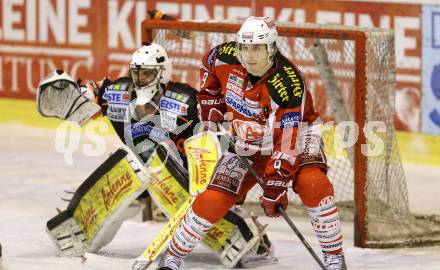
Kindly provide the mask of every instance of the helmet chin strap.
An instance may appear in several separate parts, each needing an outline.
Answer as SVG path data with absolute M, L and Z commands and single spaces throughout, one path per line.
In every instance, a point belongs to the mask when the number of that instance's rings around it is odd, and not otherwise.
M 137 96 L 136 103 L 138 105 L 142 105 L 147 103 L 151 101 L 155 96 L 161 92 L 161 85 L 158 81 L 158 83 L 147 86 L 141 87 L 136 86 L 135 88 L 136 96 Z M 155 94 L 149 97 L 148 97 L 147 93 L 149 92 L 155 92 Z
M 136 99 L 136 101 L 134 104 L 130 103 L 131 109 L 134 113 L 132 117 L 136 120 L 139 121 L 148 115 L 154 115 L 159 109 L 159 107 L 158 100 L 155 100 L 157 96 L 161 96 L 160 91 L 157 91 L 155 95 L 148 100 L 148 98 L 142 97 L 139 98 L 139 95 Z M 137 96 L 140 92 L 142 96 L 142 90 L 138 90 L 137 87 L 135 90 L 137 94 Z

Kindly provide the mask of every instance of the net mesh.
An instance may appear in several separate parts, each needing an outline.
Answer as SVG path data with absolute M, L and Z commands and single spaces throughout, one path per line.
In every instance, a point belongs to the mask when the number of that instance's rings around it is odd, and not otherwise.
M 354 209 L 355 188 L 354 151 L 350 139 L 357 138 L 357 132 L 364 132 L 368 147 L 363 147 L 363 153 L 366 158 L 365 189 L 361 191 L 365 196 L 366 203 L 365 228 L 368 238 L 368 246 L 375 247 L 420 244 L 422 239 L 432 243 L 433 236 L 439 236 L 438 219 L 422 220 L 411 214 L 409 210 L 407 188 L 395 135 L 394 122 L 394 94 L 395 72 L 394 37 L 392 31 L 380 29 L 367 29 L 341 26 L 313 25 L 299 25 L 291 23 L 281 23 L 277 26 L 293 27 L 291 33 L 284 31 L 277 42 L 277 46 L 281 53 L 297 65 L 305 77 L 307 86 L 314 99 L 315 109 L 318 110 L 325 124 L 323 128 L 323 136 L 329 168 L 328 175 L 334 186 L 337 205 L 347 205 L 349 209 Z M 182 32 L 185 28 L 169 30 L 153 28 L 152 41 L 164 47 L 173 63 L 173 80 L 190 84 L 197 89 L 200 85 L 199 76 L 200 61 L 205 53 L 218 44 L 235 39 L 234 31 L 220 32 L 210 28 L 213 22 L 206 22 L 202 31 L 185 32 L 190 36 L 182 39 Z M 325 31 L 361 31 L 366 35 L 365 54 L 365 104 L 357 104 L 356 99 L 356 73 L 356 62 L 363 58 L 355 54 L 356 40 L 351 36 L 332 38 Z M 247 194 L 246 203 L 258 203 L 262 192 L 260 186 L 256 186 Z M 346 122 L 356 120 L 355 112 L 358 106 L 365 106 L 365 123 Z M 289 201 L 300 205 L 298 196 L 289 189 Z M 314 34 L 295 34 L 298 28 L 307 29 Z M 149 27 L 155 27 L 151 24 L 143 24 Z

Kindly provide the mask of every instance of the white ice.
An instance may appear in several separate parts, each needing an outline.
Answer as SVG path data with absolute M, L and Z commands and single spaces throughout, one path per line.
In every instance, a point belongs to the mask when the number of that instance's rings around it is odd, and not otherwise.
M 139 255 L 162 227 L 164 223 L 148 222 L 141 222 L 139 217 L 125 222 L 113 241 L 102 250 L 107 256 L 91 256 L 86 263 L 82 264 L 79 258 L 56 257 L 54 249 L 45 232 L 45 223 L 56 214 L 55 207 L 65 207 L 65 203 L 60 200 L 63 190 L 76 187 L 101 163 L 114 148 L 113 144 L 120 143 L 116 137 L 105 136 L 106 147 L 104 155 L 93 157 L 85 155 L 83 149 L 84 144 L 95 144 L 81 133 L 80 148 L 73 153 L 74 166 L 67 165 L 62 155 L 55 150 L 55 130 L 33 128 L 9 124 L 0 126 L 0 242 L 3 246 L 3 269 L 14 270 L 27 270 L 58 269 L 73 270 L 100 269 L 104 270 L 121 269 L 130 269 L 131 259 Z M 355 248 L 353 244 L 353 223 L 343 222 L 343 231 L 345 239 L 344 248 L 349 269 L 382 269 L 417 270 L 440 269 L 440 247 L 380 250 Z M 276 254 L 279 259 L 279 264 L 258 268 L 261 269 L 319 269 L 309 254 L 282 219 L 275 219 L 262 218 L 263 223 L 270 223 L 269 234 L 276 248 Z M 440 214 L 440 167 L 413 166 L 404 166 L 407 173 L 411 207 L 413 211 L 426 214 Z M 202 246 L 186 259 L 187 269 L 223 269 L 217 257 Z M 311 229 L 308 219 L 291 217 L 317 253 L 319 248 Z

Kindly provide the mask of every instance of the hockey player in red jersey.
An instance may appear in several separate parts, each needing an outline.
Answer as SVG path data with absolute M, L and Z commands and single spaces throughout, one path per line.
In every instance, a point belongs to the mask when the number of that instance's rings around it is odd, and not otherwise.
M 183 260 L 193 249 L 215 222 L 221 218 L 232 205 L 243 200 L 256 181 L 248 172 L 248 168 L 238 155 L 246 155 L 256 172 L 263 177 L 264 185 L 261 204 L 267 216 L 276 217 L 280 215 L 276 207 L 281 206 L 286 209 L 288 204 L 287 191 L 290 183 L 308 210 L 314 230 L 322 248 L 325 266 L 329 270 L 341 270 L 346 269 L 344 256 L 342 250 L 342 238 L 340 221 L 335 203 L 333 186 L 326 175 L 327 166 L 321 136 L 321 124 L 319 115 L 314 109 L 311 95 L 298 68 L 278 51 L 276 45 L 277 32 L 274 21 L 268 17 L 250 17 L 243 24 L 237 35 L 237 40 L 219 45 L 208 52 L 202 60 L 201 75 L 202 84 L 197 97 L 200 107 L 201 121 L 228 122 L 238 151 L 232 149 L 219 160 L 210 182 L 208 189 L 197 197 L 192 207 L 173 236 L 166 252 L 161 259 L 158 270 L 183 269 Z

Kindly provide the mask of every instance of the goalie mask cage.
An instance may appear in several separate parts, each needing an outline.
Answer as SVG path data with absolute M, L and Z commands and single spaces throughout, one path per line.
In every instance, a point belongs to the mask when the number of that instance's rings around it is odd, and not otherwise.
M 324 122 L 323 137 L 329 168 L 328 175 L 334 186 L 337 205 L 350 205 L 354 212 L 355 247 L 388 247 L 429 245 L 440 243 L 439 220 L 413 215 L 409 210 L 407 187 L 394 130 L 394 94 L 395 72 L 394 36 L 392 30 L 308 24 L 279 23 L 277 27 L 279 35 L 277 46 L 280 52 L 298 66 L 314 99 L 315 107 L 320 113 Z M 204 54 L 217 45 L 227 41 L 235 40 L 235 33 L 240 29 L 240 21 L 162 21 L 146 19 L 142 25 L 142 41 L 158 43 L 164 47 L 173 63 L 173 75 L 172 80 L 187 83 L 196 88 L 200 87 L 199 74 L 200 62 Z M 359 130 L 357 140 L 353 147 L 344 148 L 342 143 L 347 142 L 346 125 L 351 126 L 353 131 Z M 246 201 L 258 202 L 262 191 L 258 185 L 249 192 Z M 382 148 L 365 140 L 373 137 L 383 142 Z M 289 189 L 289 201 L 300 204 L 298 197 Z M 357 124 L 358 129 L 347 120 Z M 379 128 L 371 128 L 371 124 Z

